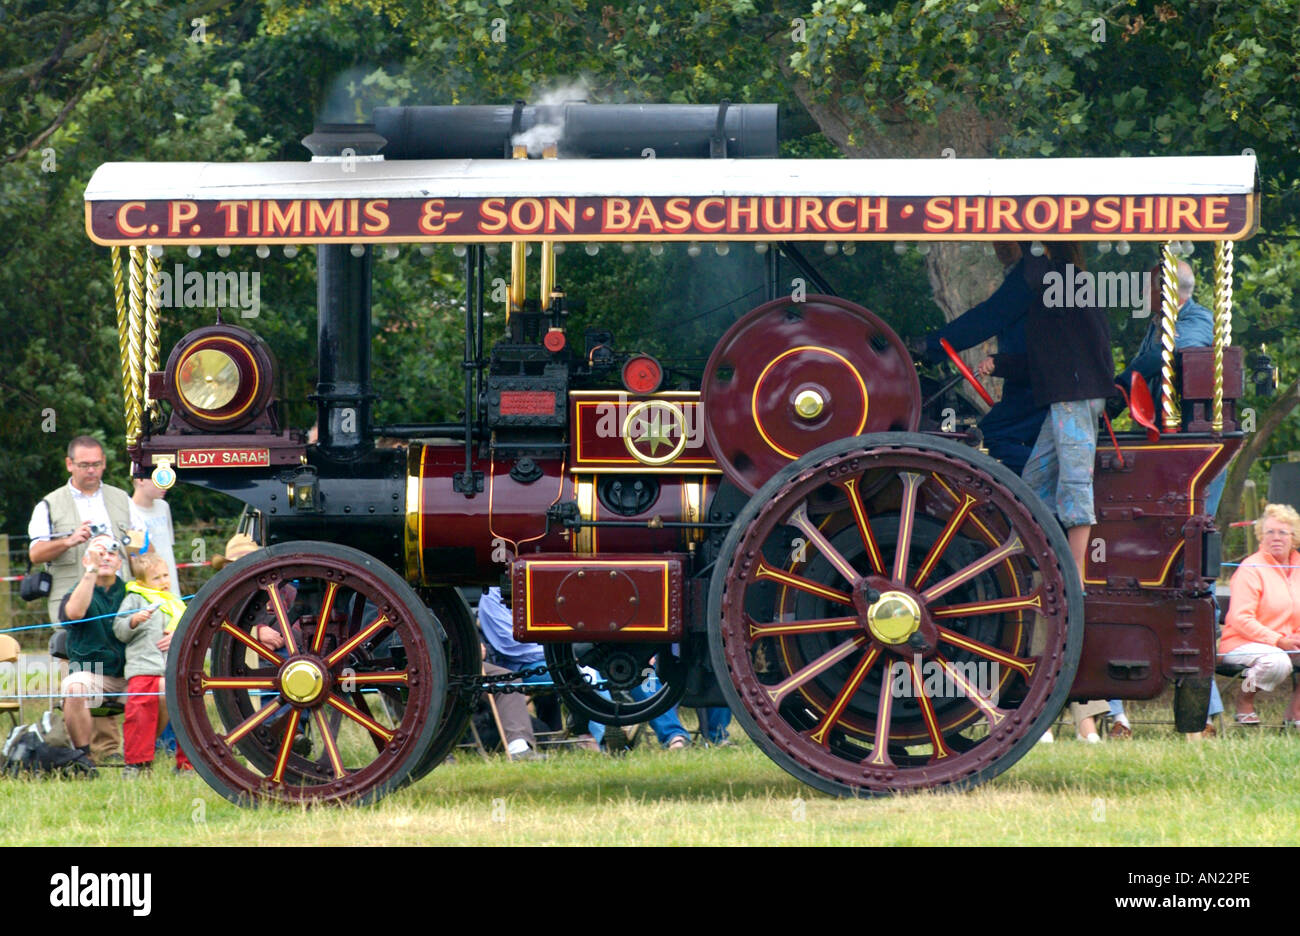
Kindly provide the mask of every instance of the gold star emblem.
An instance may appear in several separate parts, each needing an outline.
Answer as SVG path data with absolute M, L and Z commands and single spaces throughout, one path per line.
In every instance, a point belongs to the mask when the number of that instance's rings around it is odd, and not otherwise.
M 646 422 L 643 434 L 637 438 L 636 442 L 648 444 L 651 456 L 657 456 L 660 445 L 672 446 L 672 442 L 669 438 L 669 427 L 663 425 L 660 416 L 660 410 L 656 409 L 650 419 Z
M 685 448 L 688 440 L 683 412 L 676 404 L 660 400 L 647 400 L 634 404 L 624 419 L 622 436 L 628 452 L 640 463 L 652 466 L 664 465 L 678 457 Z M 661 447 L 667 446 L 668 451 L 662 455 L 658 454 Z M 675 440 L 671 437 L 674 431 L 678 434 Z

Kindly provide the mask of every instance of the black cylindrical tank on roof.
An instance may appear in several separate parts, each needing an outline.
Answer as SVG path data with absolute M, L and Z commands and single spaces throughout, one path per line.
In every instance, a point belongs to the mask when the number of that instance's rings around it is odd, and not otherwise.
M 708 158 L 713 152 L 719 113 L 724 110 L 722 137 L 726 140 L 725 155 L 732 158 L 774 158 L 778 157 L 777 104 L 710 105 L 652 105 L 571 103 L 560 105 L 531 105 L 519 107 L 517 130 L 539 145 L 556 141 L 560 158 L 642 158 L 646 149 L 652 149 L 656 158 Z M 385 159 L 505 158 L 510 155 L 515 129 L 516 106 L 421 106 L 376 108 L 373 113 L 374 130 L 388 141 L 382 151 Z

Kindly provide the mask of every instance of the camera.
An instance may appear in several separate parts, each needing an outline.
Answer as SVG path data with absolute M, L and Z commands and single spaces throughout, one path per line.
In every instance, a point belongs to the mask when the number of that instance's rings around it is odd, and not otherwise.
M 92 523 L 90 526 L 91 537 L 110 534 L 110 525 L 103 523 Z

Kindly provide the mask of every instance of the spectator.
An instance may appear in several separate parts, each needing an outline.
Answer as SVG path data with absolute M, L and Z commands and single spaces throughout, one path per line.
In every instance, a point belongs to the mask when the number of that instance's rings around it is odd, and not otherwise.
M 107 694 L 124 694 L 127 688 L 124 676 L 125 648 L 113 633 L 113 619 L 125 596 L 125 586 L 118 574 L 122 563 L 120 546 L 111 537 L 100 535 L 90 539 L 81 559 L 83 574 L 79 582 L 61 598 L 56 619 L 66 626 L 68 633 L 67 653 L 72 671 L 62 682 L 64 720 L 71 744 L 86 754 L 90 754 L 94 727 L 90 710 Z M 163 649 L 171 640 L 167 635 L 162 644 Z M 96 739 L 97 753 L 104 754 Z
M 1253 706 L 1257 690 L 1271 691 L 1279 687 L 1292 673 L 1292 653 L 1300 650 L 1300 567 L 1300 515 L 1289 505 L 1269 504 L 1255 523 L 1260 549 L 1245 560 L 1230 579 L 1231 598 L 1218 651 L 1225 662 L 1246 665 L 1234 719 L 1238 725 L 1259 725 L 1259 718 Z M 1285 718 L 1288 726 L 1300 727 L 1300 687 L 1292 695 Z
M 165 561 L 168 572 L 168 591 L 177 597 L 181 594 L 174 553 L 174 529 L 169 505 L 165 499 L 166 492 L 150 479 L 135 478 L 130 510 L 132 527 L 147 532 L 149 551 L 155 552 Z
M 28 527 L 30 560 L 34 563 L 47 563 L 52 579 L 48 608 L 51 621 L 57 623 L 60 601 L 82 578 L 82 560 L 92 535 L 103 532 L 118 542 L 129 528 L 131 520 L 130 498 L 124 491 L 101 482 L 106 463 L 105 451 L 99 441 L 87 436 L 78 436 L 69 443 L 65 463 L 70 478 L 68 483 L 47 494 L 33 510 Z
M 1151 390 L 1153 398 L 1158 400 L 1162 359 L 1161 343 L 1162 325 L 1161 287 L 1163 268 L 1158 265 L 1150 271 L 1151 287 L 1148 291 L 1146 306 L 1150 319 L 1147 329 L 1136 353 L 1125 370 L 1114 379 L 1129 392 L 1133 373 L 1141 374 Z M 1190 348 L 1212 346 L 1214 338 L 1214 320 L 1212 312 L 1191 299 L 1195 284 L 1194 272 L 1188 262 L 1180 260 L 1177 265 L 1179 309 L 1175 332 L 1175 351 L 1181 351 Z
M 125 755 L 127 776 L 134 776 L 152 766 L 156 741 L 166 720 L 166 714 L 159 695 L 164 689 L 165 657 L 160 645 L 165 635 L 170 635 L 185 610 L 184 604 L 175 594 L 168 591 L 168 565 L 161 555 L 150 552 L 131 560 L 135 579 L 125 586 L 126 594 L 113 621 L 113 634 L 126 646 L 124 671 L 128 695 L 125 710 Z M 189 766 L 184 753 L 178 749 L 176 764 L 178 770 Z
M 511 758 L 520 760 L 541 759 L 545 756 L 538 751 L 527 697 L 521 693 L 505 693 L 491 696 L 495 703 L 507 752 Z M 486 675 L 497 676 L 513 671 L 484 661 L 483 670 Z
M 545 665 L 543 648 L 537 643 L 519 643 L 513 636 L 513 621 L 510 609 L 505 606 L 499 588 L 494 586 L 484 591 L 478 604 L 477 616 L 484 643 L 486 661 L 501 672 L 513 672 Z M 580 739 L 579 746 L 595 750 L 604 732 L 604 725 L 589 721 L 587 735 Z M 525 683 L 549 682 L 549 676 L 543 674 L 525 679 Z M 508 738 L 507 743 L 525 736 L 517 732 L 514 738 Z M 520 719 L 512 718 L 513 723 L 520 724 Z M 495 670 L 488 668 L 489 674 Z

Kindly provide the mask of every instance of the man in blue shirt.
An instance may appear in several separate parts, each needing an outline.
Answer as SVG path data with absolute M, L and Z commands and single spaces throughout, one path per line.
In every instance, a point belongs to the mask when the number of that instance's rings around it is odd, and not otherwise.
M 938 342 L 944 338 L 959 351 L 972 347 L 996 335 L 1000 354 L 1025 358 L 1028 350 L 1024 315 L 1008 315 L 1008 309 L 1020 310 L 1029 302 L 1030 290 L 1022 277 L 1005 275 L 1002 283 L 992 296 L 926 338 L 926 357 L 933 361 L 947 360 Z M 1018 474 L 1022 472 L 1050 407 L 1036 405 L 1027 371 L 1008 375 L 1004 380 L 1001 398 L 978 422 L 989 454 Z M 1020 259 L 1020 249 L 1016 243 L 996 243 L 993 248 L 1004 265 L 1004 274 L 1009 274 Z M 981 367 L 981 376 L 991 375 L 991 359 L 987 357 Z
M 1157 266 L 1150 272 L 1151 285 L 1147 298 L 1146 310 L 1150 318 L 1148 327 L 1136 353 L 1127 367 L 1115 380 L 1128 390 L 1134 372 L 1141 374 L 1151 390 L 1153 398 L 1159 397 L 1161 361 L 1161 285 L 1161 267 Z M 1188 262 L 1180 260 L 1177 265 L 1177 286 L 1180 305 L 1175 329 L 1175 352 L 1190 348 L 1212 346 L 1214 338 L 1214 320 L 1212 312 L 1199 304 L 1192 297 L 1195 281 L 1194 272 Z

